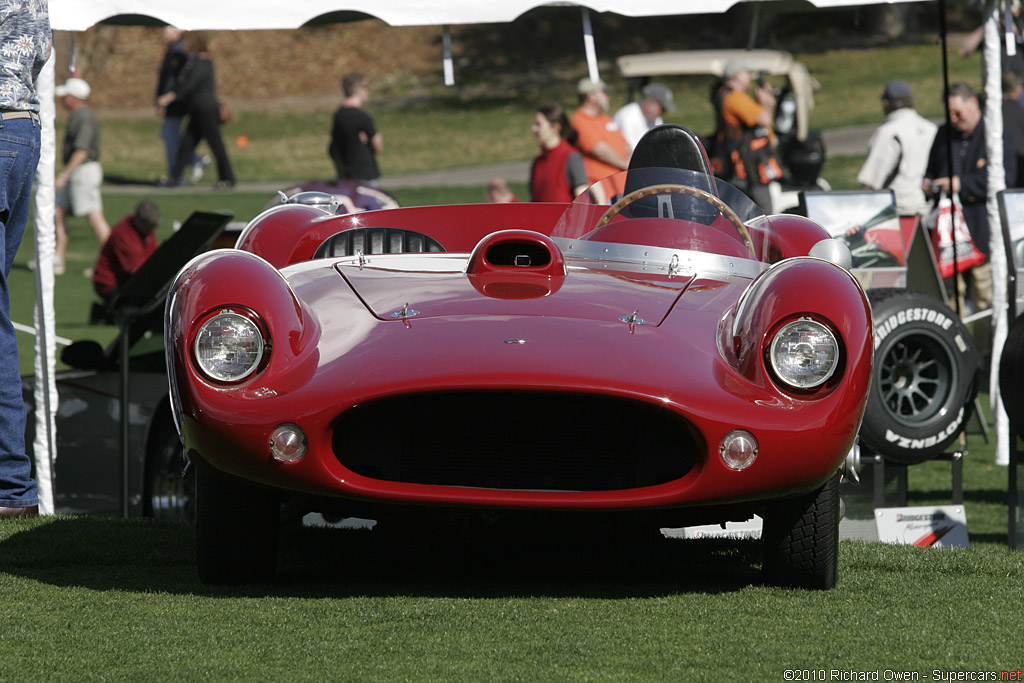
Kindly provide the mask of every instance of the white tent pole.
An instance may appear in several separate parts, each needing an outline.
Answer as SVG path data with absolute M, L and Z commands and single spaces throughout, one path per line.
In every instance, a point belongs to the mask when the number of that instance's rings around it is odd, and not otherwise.
M 995 462 L 1009 463 L 1009 431 L 1008 420 L 1000 398 L 998 375 L 1000 355 L 1007 333 L 1007 312 L 1006 289 L 1007 265 L 997 196 L 1006 186 L 1003 158 L 1003 132 L 1001 66 L 1002 37 L 1000 32 L 1001 16 L 997 3 L 990 5 L 984 28 L 983 59 L 987 106 L 984 113 L 988 159 L 988 186 L 987 209 L 990 232 L 989 252 L 993 283 L 992 328 L 992 342 L 990 372 L 990 398 L 995 430 Z
M 450 25 L 446 24 L 442 26 L 443 40 L 443 61 L 444 83 L 447 87 L 454 85 L 454 74 L 451 47 Z
M 597 61 L 595 45 L 590 16 L 590 10 L 586 8 L 582 8 L 581 10 L 585 50 L 590 80 L 595 83 L 600 80 L 599 71 Z
M 55 198 L 54 177 L 56 150 L 54 121 L 55 117 L 55 55 L 52 51 L 37 81 L 37 90 L 40 102 L 41 151 L 35 179 L 35 197 L 34 218 L 36 301 L 34 313 L 35 337 L 35 358 L 34 365 L 36 381 L 34 389 L 35 421 L 34 453 L 39 497 L 39 512 L 47 516 L 54 513 L 53 480 L 53 468 L 56 457 L 55 434 L 55 419 L 57 396 L 54 374 L 54 359 L 56 352 L 53 261 L 55 252 L 54 202 Z

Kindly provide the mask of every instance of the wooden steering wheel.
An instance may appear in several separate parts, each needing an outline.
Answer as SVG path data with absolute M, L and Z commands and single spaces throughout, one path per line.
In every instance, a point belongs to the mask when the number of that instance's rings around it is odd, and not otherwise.
M 739 218 L 735 211 L 719 198 L 701 189 L 675 184 L 659 184 L 636 190 L 622 197 L 605 212 L 596 224 L 595 229 L 603 227 L 609 223 L 613 217 L 620 213 L 623 209 L 642 198 L 663 193 L 674 193 L 692 196 L 700 199 L 712 205 L 736 227 L 742 241 L 752 254 L 756 257 L 756 251 L 747 228 Z

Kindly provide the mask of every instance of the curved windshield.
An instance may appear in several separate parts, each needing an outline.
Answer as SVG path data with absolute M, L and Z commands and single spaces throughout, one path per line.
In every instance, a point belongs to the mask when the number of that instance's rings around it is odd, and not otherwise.
M 576 254 L 589 256 L 601 253 L 624 254 L 623 248 L 601 250 L 587 247 L 589 243 L 655 247 L 766 262 L 769 224 L 763 212 L 748 196 L 726 182 L 706 174 L 677 168 L 640 168 L 621 173 L 601 182 L 625 188 L 610 204 L 594 204 L 590 192 L 582 193 L 561 217 L 552 234 L 555 239 L 578 241 L 572 248 Z

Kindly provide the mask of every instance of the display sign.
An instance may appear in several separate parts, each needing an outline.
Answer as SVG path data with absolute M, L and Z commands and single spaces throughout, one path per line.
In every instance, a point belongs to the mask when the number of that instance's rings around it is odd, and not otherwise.
M 892 508 L 878 508 L 874 511 L 879 541 L 886 543 L 924 547 L 969 547 L 967 527 L 966 510 L 961 504 L 947 506 L 923 506 Z
M 1024 311 L 1024 189 L 1001 190 L 997 195 L 1008 267 L 1007 312 L 1008 324 L 1011 330 L 1017 319 Z M 1008 540 L 1012 549 L 1024 549 L 1024 508 L 1020 505 L 1024 497 L 1024 459 L 1022 455 L 1024 448 L 1020 436 L 1014 435 L 1010 440 L 1008 476 L 1009 497 Z M 1017 387 L 1007 385 L 1002 377 L 1004 401 Z M 1003 353 L 1019 352 L 1019 347 L 1004 347 Z M 1001 361 L 1004 365 L 1008 360 L 1005 356 Z M 1013 425 L 1019 431 L 1021 426 Z
M 904 237 L 892 190 L 874 191 L 854 191 L 802 192 L 802 202 L 805 215 L 824 227 L 832 236 L 846 242 L 853 254 L 853 269 L 901 267 L 907 265 Z
M 999 201 L 1001 217 L 1005 228 L 1004 234 L 1012 259 L 1012 263 L 1019 269 L 1024 267 L 1024 190 L 1006 190 L 999 193 Z

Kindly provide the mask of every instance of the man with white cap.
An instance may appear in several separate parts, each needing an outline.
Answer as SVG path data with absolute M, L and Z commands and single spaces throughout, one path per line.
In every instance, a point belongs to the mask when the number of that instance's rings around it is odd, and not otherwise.
M 651 83 L 642 88 L 640 101 L 628 103 L 617 111 L 613 118 L 631 148 L 635 148 L 641 137 L 651 129 L 663 123 L 663 113 L 676 110 L 672 91 L 665 85 L 658 83 Z
M 915 215 L 926 216 L 931 208 L 925 196 L 922 185 L 928 162 L 928 157 L 937 129 L 937 125 L 915 112 L 911 87 L 903 80 L 892 80 L 885 85 L 881 98 L 885 121 L 873 134 L 869 141 L 867 157 L 857 176 L 857 181 L 866 189 L 878 190 L 891 188 L 894 194 L 896 206 L 901 215 Z
M 101 248 L 110 235 L 111 229 L 103 213 L 101 190 L 103 171 L 99 162 L 100 152 L 100 137 L 98 123 L 87 103 L 91 93 L 90 85 L 82 78 L 70 78 L 62 85 L 55 88 L 55 94 L 61 97 L 70 114 L 68 119 L 63 146 L 64 169 L 55 178 L 55 187 L 57 191 L 55 224 L 56 228 L 56 254 L 54 263 L 55 273 L 63 273 L 67 243 L 66 216 L 86 216 Z
M 588 181 L 593 184 L 611 175 L 627 169 L 631 152 L 630 146 L 607 111 L 609 101 L 606 84 L 602 80 L 593 81 L 587 76 L 578 81 L 577 89 L 580 104 L 570 119 L 570 123 L 578 134 L 576 146 L 583 155 Z M 624 184 L 619 176 L 618 180 L 605 182 L 601 186 L 607 199 L 622 193 Z M 604 201 L 606 197 L 595 197 L 600 201 Z

